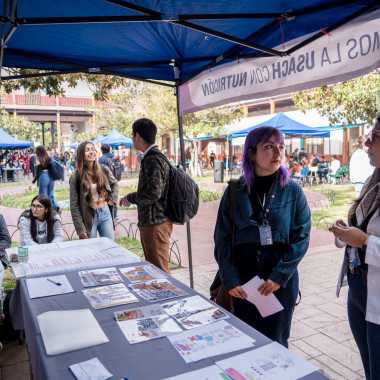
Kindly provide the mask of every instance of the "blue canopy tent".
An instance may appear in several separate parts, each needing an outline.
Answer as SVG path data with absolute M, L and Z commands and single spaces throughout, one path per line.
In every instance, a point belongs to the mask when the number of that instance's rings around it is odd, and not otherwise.
M 94 140 L 91 141 L 94 143 L 102 142 L 102 141 L 105 137 L 105 136 L 101 134 L 102 135 L 97 136 Z
M 322 130 L 305 125 L 296 121 L 280 112 L 277 115 L 266 121 L 256 125 L 233 133 L 231 138 L 246 137 L 251 130 L 258 128 L 262 126 L 270 126 L 274 127 L 278 129 L 287 136 L 292 137 L 330 137 L 330 131 Z
M 10 150 L 17 149 L 25 149 L 34 146 L 34 142 L 30 141 L 20 140 L 11 136 L 1 128 L 0 129 L 0 149 L 12 149 Z
M 75 141 L 74 143 L 70 144 L 70 148 L 77 149 L 81 142 L 79 141 Z
M 2 40 L 0 52 L 0 72 L 4 67 L 40 70 L 46 72 L 25 71 L 17 75 L 2 75 L 2 81 L 16 79 L 76 73 L 116 75 L 171 87 L 175 89 L 178 110 L 182 96 L 188 82 L 199 74 L 220 65 L 239 62 L 245 59 L 296 57 L 304 47 L 364 15 L 376 12 L 379 7 L 378 0 L 352 1 L 311 0 L 306 2 L 276 0 L 268 2 L 253 0 L 230 1 L 218 0 L 207 2 L 200 0 L 183 1 L 163 0 L 92 0 L 69 0 L 57 2 L 50 0 L 0 0 L 0 8 L 2 12 Z M 178 111 L 178 121 L 182 163 L 185 162 L 182 117 Z M 367 66 L 350 72 L 351 77 L 362 75 L 378 67 L 378 61 Z M 190 285 L 193 286 L 190 227 L 187 222 Z M 222 86 L 227 87 L 230 94 L 236 83 L 230 78 L 223 78 Z M 343 80 L 341 72 L 332 77 L 328 77 L 325 84 Z M 255 86 L 251 83 L 250 87 L 254 92 Z M 243 80 L 251 75 L 245 73 Z M 367 61 L 372 52 L 365 57 Z
M 98 141 L 102 143 L 100 144 L 107 144 L 111 146 L 125 146 L 125 148 L 131 148 L 133 145 L 132 139 L 125 136 L 118 131 L 118 130 L 114 129 L 109 135 L 105 137 L 100 141 Z

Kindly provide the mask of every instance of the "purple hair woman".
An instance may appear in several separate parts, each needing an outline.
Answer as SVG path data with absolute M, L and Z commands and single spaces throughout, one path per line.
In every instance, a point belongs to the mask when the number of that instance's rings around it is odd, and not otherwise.
M 215 245 L 215 258 L 219 265 L 219 273 L 221 280 L 233 298 L 235 315 L 268 337 L 287 347 L 293 313 L 299 289 L 297 266 L 307 251 L 311 226 L 310 211 L 304 194 L 299 184 L 289 178 L 286 170 L 282 165 L 284 154 L 284 137 L 278 129 L 264 126 L 251 131 L 246 138 L 242 162 L 243 174 L 239 180 L 236 195 L 235 217 L 233 222 L 230 215 L 231 201 L 234 192 L 229 184 L 224 194 L 219 208 L 214 237 Z M 265 317 L 261 315 L 256 306 L 246 300 L 247 295 L 241 286 L 257 276 L 264 281 L 257 289 L 262 295 L 267 296 L 273 293 L 283 306 L 283 310 Z

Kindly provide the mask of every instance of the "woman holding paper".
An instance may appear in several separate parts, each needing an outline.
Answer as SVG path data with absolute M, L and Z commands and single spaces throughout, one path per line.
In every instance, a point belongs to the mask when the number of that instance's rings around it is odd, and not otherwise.
M 18 222 L 18 226 L 20 230 L 20 241 L 24 245 L 28 246 L 40 244 L 59 242 L 63 241 L 63 235 L 60 215 L 54 210 L 50 199 L 47 195 L 41 194 L 34 197 L 32 200 L 30 208 L 26 209 L 21 215 Z
M 261 127 L 251 131 L 247 136 L 242 161 L 243 173 L 239 180 L 239 186 L 235 210 L 231 210 L 231 184 L 227 187 L 220 204 L 214 235 L 215 247 L 215 258 L 219 265 L 219 272 L 221 280 L 233 298 L 235 311 L 235 315 L 268 337 L 287 347 L 293 313 L 299 288 L 297 266 L 307 251 L 311 225 L 309 208 L 304 194 L 299 184 L 288 178 L 287 171 L 281 164 L 284 157 L 284 136 L 274 127 Z M 241 286 L 257 276 L 264 281 L 256 290 L 262 295 L 267 296 L 273 293 L 280 302 L 284 309 L 264 318 L 253 304 L 246 300 L 247 295 Z M 235 227 L 230 210 L 234 212 Z
M 380 215 L 379 211 L 380 205 L 380 114 L 375 119 L 374 127 L 369 133 L 365 144 L 368 148 L 368 154 L 371 165 L 376 168 L 372 175 L 366 181 L 360 195 L 353 203 L 348 213 L 348 225 L 341 220 L 336 221 L 329 230 L 334 233 L 337 247 L 345 247 L 345 253 L 338 286 L 338 295 L 346 274 L 349 287 L 347 306 L 349 323 L 354 338 L 359 349 L 365 372 L 366 379 L 371 380 L 380 379 L 380 250 Z
M 96 238 L 99 231 L 99 237 L 107 237 L 114 240 L 113 206 L 118 200 L 118 183 L 108 166 L 99 164 L 97 160 L 97 153 L 94 145 L 90 142 L 83 142 L 78 146 L 77 153 L 77 171 L 72 174 L 70 178 L 70 197 L 71 213 L 76 232 L 81 239 L 92 238 Z

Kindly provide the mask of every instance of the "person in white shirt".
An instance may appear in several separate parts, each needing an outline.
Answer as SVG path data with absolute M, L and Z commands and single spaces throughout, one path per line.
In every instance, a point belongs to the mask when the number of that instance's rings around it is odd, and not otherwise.
M 331 169 L 330 175 L 333 179 L 333 184 L 337 183 L 336 182 L 335 175 L 338 169 L 341 165 L 341 163 L 336 155 L 333 155 L 333 159 L 330 166 L 330 171 Z
M 380 122 L 380 115 L 378 115 L 373 129 L 369 134 L 365 144 L 368 148 L 368 153 L 371 165 L 376 168 L 372 175 L 366 182 L 359 197 L 354 202 L 348 213 L 348 225 L 341 220 L 337 220 L 330 228 L 336 239 L 335 243 L 339 247 L 346 247 L 344 259 L 338 285 L 338 294 L 346 274 L 349 287 L 347 306 L 350 327 L 360 353 L 365 372 L 366 380 L 380 380 L 380 250 Z
M 49 196 L 41 194 L 33 198 L 30 208 L 26 209 L 21 215 L 19 219 L 18 226 L 20 230 L 20 242 L 28 246 L 40 244 L 59 242 L 63 241 L 63 234 L 60 215 L 54 210 Z
M 353 184 L 358 197 L 360 194 L 364 184 L 368 177 L 372 175 L 374 168 L 371 166 L 369 158 L 367 154 L 364 149 L 364 137 L 359 137 L 356 142 L 353 146 L 354 152 L 351 157 L 349 165 L 350 179 Z

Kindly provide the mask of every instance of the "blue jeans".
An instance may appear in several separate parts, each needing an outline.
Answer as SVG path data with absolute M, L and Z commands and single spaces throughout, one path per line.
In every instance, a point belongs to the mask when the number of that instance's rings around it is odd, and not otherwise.
M 350 327 L 360 353 L 367 380 L 380 380 L 380 325 L 366 321 L 365 318 L 366 311 L 367 291 L 366 279 L 358 275 L 352 274 L 349 272 L 347 275 L 349 287 L 347 307 Z
M 41 194 L 48 195 L 51 200 L 53 207 L 56 211 L 59 210 L 59 206 L 56 201 L 55 203 L 54 196 L 54 182 L 47 171 L 42 171 L 42 173 L 38 181 L 39 189 L 39 194 Z
M 106 205 L 100 208 L 95 208 L 95 215 L 93 224 L 91 232 L 89 238 L 96 238 L 99 231 L 99 237 L 107 237 L 114 240 L 114 230 L 113 221 L 110 210 L 110 209 L 107 203 Z
M 248 301 L 237 298 L 233 298 L 234 307 L 236 316 L 269 338 L 288 348 L 288 340 L 290 335 L 291 323 L 294 310 L 299 289 L 299 278 L 297 270 L 287 283 L 285 288 L 281 287 L 273 293 L 284 308 L 283 310 L 267 317 L 263 318 L 256 307 Z M 277 251 L 271 246 L 261 247 L 259 249 L 249 244 L 235 246 L 235 259 L 237 263 L 241 280 L 245 283 L 257 275 L 266 281 L 281 257 L 281 253 Z

